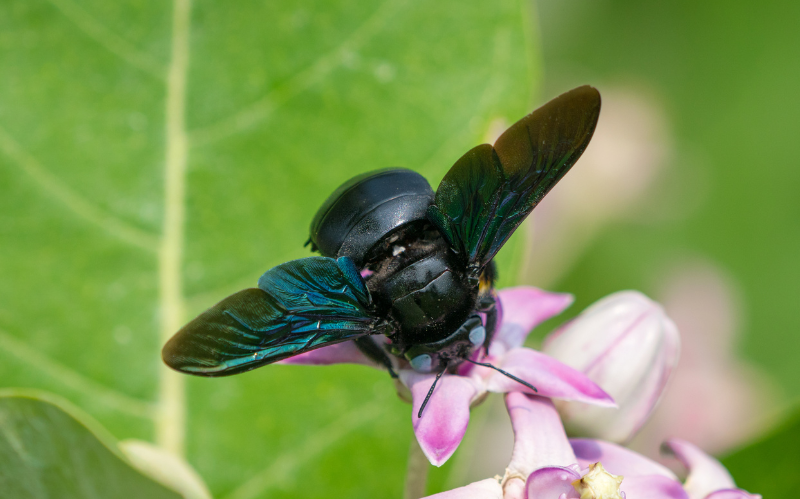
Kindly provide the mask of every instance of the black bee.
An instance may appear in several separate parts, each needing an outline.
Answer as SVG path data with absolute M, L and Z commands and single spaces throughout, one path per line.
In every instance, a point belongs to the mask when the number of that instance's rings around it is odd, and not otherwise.
M 222 376 L 240 373 L 321 347 L 352 340 L 364 354 L 385 366 L 393 377 L 398 362 L 407 361 L 415 371 L 443 373 L 470 359 L 476 349 L 488 347 L 497 326 L 493 257 L 532 210 L 580 157 L 592 137 L 601 108 L 598 90 L 585 85 L 561 95 L 511 126 L 492 145 L 482 144 L 465 153 L 446 174 L 435 194 L 424 177 L 408 169 L 395 168 L 366 173 L 344 183 L 324 202 L 311 223 L 310 247 L 324 256 L 299 259 L 279 265 L 260 276 L 258 287 L 244 290 L 222 300 L 183 327 L 163 348 L 163 360 L 175 370 L 201 376 Z

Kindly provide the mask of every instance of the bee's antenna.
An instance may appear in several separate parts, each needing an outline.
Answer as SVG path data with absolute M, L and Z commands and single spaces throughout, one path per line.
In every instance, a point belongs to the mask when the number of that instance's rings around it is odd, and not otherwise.
M 493 369 L 510 378 L 529 388 L 538 393 L 538 390 L 534 386 L 519 378 L 499 368 L 488 363 L 482 363 L 474 361 L 468 358 L 463 359 L 473 364 Z
M 431 396 L 438 381 L 444 373 L 448 367 L 445 366 L 443 370 L 437 374 L 435 379 L 427 395 L 422 404 L 418 413 L 418 418 L 421 418 L 423 411 L 427 404 Z

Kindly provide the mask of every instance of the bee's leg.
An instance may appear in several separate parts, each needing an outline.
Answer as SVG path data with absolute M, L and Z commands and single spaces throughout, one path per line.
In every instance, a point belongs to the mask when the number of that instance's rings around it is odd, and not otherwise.
M 391 377 L 396 379 L 398 376 L 394 370 L 394 367 L 387 353 L 368 336 L 363 336 L 355 339 L 354 342 L 358 349 L 365 355 L 372 360 L 386 367 Z
M 500 314 L 497 305 L 493 305 L 490 310 L 486 311 L 486 328 L 487 332 L 486 339 L 484 345 L 488 354 L 488 349 L 493 339 L 495 333 L 499 324 Z
M 500 320 L 500 309 L 496 294 L 494 290 L 490 288 L 483 291 L 479 294 L 479 298 L 476 310 L 485 314 L 485 320 L 486 338 L 484 342 L 484 347 L 488 354 L 488 348 L 492 341 Z

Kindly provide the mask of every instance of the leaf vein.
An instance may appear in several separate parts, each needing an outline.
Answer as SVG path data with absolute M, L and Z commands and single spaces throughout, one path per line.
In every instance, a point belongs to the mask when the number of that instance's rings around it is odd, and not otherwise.
M 386 401 L 368 402 L 347 413 L 329 425 L 310 435 L 301 443 L 296 446 L 295 452 L 281 452 L 280 457 L 260 472 L 248 480 L 228 495 L 226 499 L 252 499 L 263 496 L 266 491 L 285 484 L 298 469 L 327 450 L 357 429 L 370 422 L 376 420 L 381 413 Z
M 155 235 L 135 227 L 108 213 L 96 206 L 74 191 L 46 169 L 11 137 L 4 128 L 0 125 L 0 150 L 7 156 L 27 175 L 34 181 L 37 186 L 67 207 L 72 213 L 102 229 L 106 232 L 130 244 L 154 253 L 158 243 Z
M 49 0 L 61 13 L 90 38 L 107 50 L 117 56 L 128 64 L 153 76 L 160 80 L 164 79 L 164 67 L 149 56 L 138 49 L 131 43 L 117 35 L 114 31 L 105 26 L 101 22 L 70 0 Z
M 114 410 L 141 418 L 152 419 L 155 413 L 155 404 L 135 398 L 103 385 L 61 364 L 4 331 L 0 330 L 0 352 L 9 355 L 19 362 L 27 365 L 53 379 L 65 386 L 91 398 Z
M 260 99 L 227 117 L 220 120 L 213 124 L 190 131 L 190 139 L 192 147 L 208 145 L 255 126 L 269 118 L 277 109 L 321 80 L 342 64 L 343 55 L 360 47 L 376 34 L 407 0 L 386 0 L 373 14 L 334 49 L 322 55 L 304 69 L 279 84 Z

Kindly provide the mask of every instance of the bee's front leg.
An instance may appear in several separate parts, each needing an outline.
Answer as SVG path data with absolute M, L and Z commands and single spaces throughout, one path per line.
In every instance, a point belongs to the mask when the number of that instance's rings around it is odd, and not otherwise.
M 500 316 L 500 308 L 497 296 L 493 288 L 484 290 L 479 294 L 478 301 L 476 305 L 476 311 L 485 315 L 485 321 L 486 337 L 484 343 L 484 348 L 488 355 L 488 348 L 492 341 L 496 330 L 499 324 Z
M 362 336 L 354 340 L 356 346 L 362 353 L 372 360 L 386 367 L 391 377 L 397 380 L 398 376 L 394 370 L 394 368 L 391 359 L 385 350 L 380 346 L 369 336 Z

